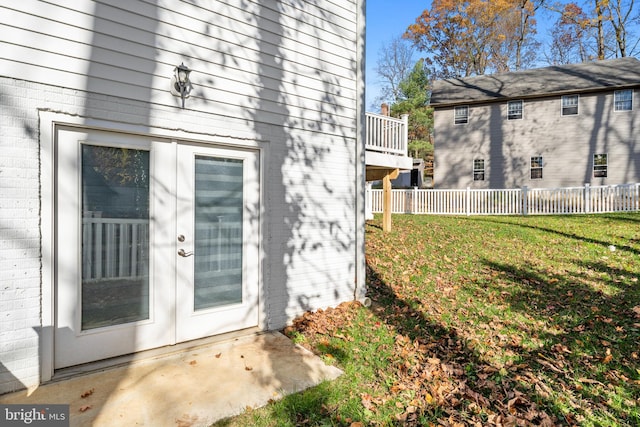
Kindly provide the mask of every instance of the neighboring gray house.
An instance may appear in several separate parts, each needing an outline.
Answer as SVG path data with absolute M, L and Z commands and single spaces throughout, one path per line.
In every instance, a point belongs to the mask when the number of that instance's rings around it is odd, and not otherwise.
M 640 181 L 640 110 L 637 97 L 640 89 L 640 62 L 633 57 L 612 60 L 527 70 L 502 74 L 436 81 L 433 85 L 431 105 L 434 109 L 435 147 L 434 179 L 436 188 L 478 188 L 557 187 L 630 183 Z
M 172 0 L 0 1 L 0 277 L 0 394 L 52 380 L 61 368 L 229 332 L 250 332 L 279 329 L 303 312 L 364 298 L 364 0 L 303 1 L 219 0 L 196 2 Z

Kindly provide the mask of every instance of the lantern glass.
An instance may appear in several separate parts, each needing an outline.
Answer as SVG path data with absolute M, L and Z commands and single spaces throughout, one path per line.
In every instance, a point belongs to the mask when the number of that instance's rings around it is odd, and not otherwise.
M 187 83 L 188 81 L 190 71 L 188 67 L 183 64 L 179 65 L 181 66 L 176 67 L 175 71 L 176 75 L 176 79 L 179 83 L 183 85 Z

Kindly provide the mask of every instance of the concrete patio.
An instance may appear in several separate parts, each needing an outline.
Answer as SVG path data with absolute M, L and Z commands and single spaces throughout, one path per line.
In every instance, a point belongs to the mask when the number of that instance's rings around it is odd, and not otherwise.
M 271 400 L 306 389 L 323 381 L 337 378 L 342 372 L 338 369 L 324 364 L 321 359 L 291 341 L 279 332 L 273 332 L 231 338 L 217 342 L 201 342 L 196 345 L 173 348 L 171 352 L 147 352 L 128 359 L 122 359 L 118 365 L 97 369 L 95 364 L 90 372 L 75 370 L 62 373 L 65 377 L 35 389 L 0 396 L 0 404 L 69 404 L 71 426 L 207 426 L 217 420 L 241 413 L 244 409 L 263 406 Z

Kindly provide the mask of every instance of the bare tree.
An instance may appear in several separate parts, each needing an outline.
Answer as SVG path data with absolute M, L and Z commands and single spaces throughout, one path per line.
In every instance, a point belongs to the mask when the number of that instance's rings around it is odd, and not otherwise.
M 554 64 L 566 64 L 583 62 L 588 61 L 593 59 L 592 50 L 590 44 L 590 40 L 595 39 L 593 26 L 585 24 L 590 21 L 588 16 L 581 7 L 572 2 L 564 5 L 560 10 L 558 6 L 551 10 L 560 14 L 550 33 L 551 39 L 549 63 Z
M 551 58 L 550 62 L 555 63 L 578 62 L 598 60 L 614 57 L 634 56 L 638 54 L 638 47 L 640 39 L 634 31 L 640 22 L 640 15 L 635 0 L 585 0 L 581 2 L 582 6 L 575 2 L 561 3 L 563 2 L 550 3 L 546 6 L 549 10 L 561 14 L 552 31 Z
M 413 58 L 415 51 L 410 42 L 398 36 L 382 47 L 378 54 L 377 64 L 375 70 L 383 84 L 378 102 L 394 103 L 399 98 L 400 92 L 400 84 L 411 72 L 414 66 L 415 62 Z
M 616 56 L 624 57 L 628 55 L 627 47 L 629 32 L 629 27 L 632 21 L 632 16 L 631 16 L 634 6 L 634 0 L 622 1 L 624 0 L 611 0 L 606 4 L 610 17 L 610 22 L 614 30 L 617 49 Z

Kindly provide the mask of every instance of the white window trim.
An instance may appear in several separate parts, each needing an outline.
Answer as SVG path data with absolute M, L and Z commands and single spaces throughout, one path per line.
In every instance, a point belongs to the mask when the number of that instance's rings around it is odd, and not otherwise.
M 607 178 L 608 176 L 608 160 L 609 158 L 608 153 L 595 153 L 592 158 L 593 170 L 592 168 L 593 177 L 596 178 Z M 602 155 L 606 156 L 606 164 L 604 165 L 596 165 L 596 156 L 602 156 Z M 596 176 L 596 166 L 605 166 L 605 176 Z M 627 110 L 622 110 L 625 111 L 629 111 Z
M 636 92 L 632 89 L 619 89 L 621 90 L 616 90 L 614 91 L 613 100 L 613 108 L 614 112 L 621 112 L 621 113 L 633 111 L 634 109 L 634 92 Z M 631 109 L 617 109 L 616 106 L 616 93 L 622 92 L 626 92 L 627 91 L 631 93 Z
M 480 158 L 482 159 L 475 159 L 473 161 L 473 169 L 472 173 L 473 181 L 484 181 L 486 177 L 486 163 L 484 158 Z M 481 180 L 477 180 L 475 179 L 476 173 L 481 171 L 483 175 L 483 179 Z M 476 161 L 480 161 L 481 160 L 482 162 L 482 169 L 477 169 L 476 166 Z
M 545 164 L 544 165 L 544 160 L 543 156 L 539 155 L 533 155 L 535 156 L 530 156 L 530 168 L 529 179 L 532 180 L 542 180 L 544 176 L 544 172 L 543 172 Z M 542 177 L 538 178 L 533 178 L 532 179 L 531 174 L 534 169 L 533 164 L 532 165 L 534 157 L 535 158 L 539 158 L 540 160 L 540 166 L 535 167 L 536 170 L 539 169 L 542 171 Z
M 522 100 L 513 100 L 507 102 L 507 120 L 523 120 L 524 118 L 524 101 Z M 510 110 L 509 108 L 510 104 L 515 103 L 519 102 L 521 107 L 520 108 L 520 117 L 516 118 L 510 118 L 509 115 Z
M 454 125 L 465 125 L 469 123 L 470 117 L 470 109 L 468 105 L 463 105 L 459 106 L 455 106 L 453 111 L 454 113 Z M 467 112 L 466 117 L 466 121 L 463 123 L 456 123 L 456 110 L 459 108 L 466 108 Z
M 561 116 L 565 117 L 566 116 L 579 116 L 580 114 L 580 95 L 576 94 L 572 95 L 562 95 L 561 97 L 560 108 Z M 577 101 L 577 113 L 575 114 L 564 114 L 564 101 L 565 97 L 576 97 Z

